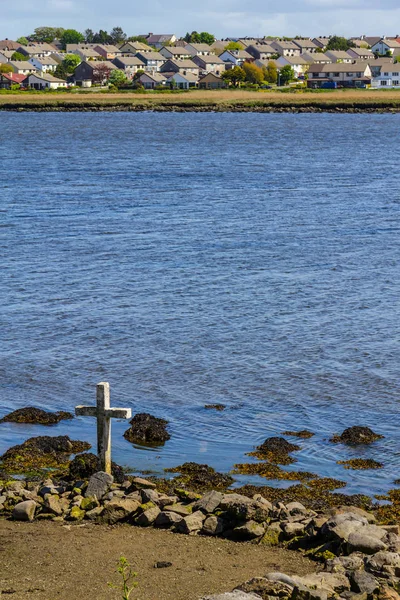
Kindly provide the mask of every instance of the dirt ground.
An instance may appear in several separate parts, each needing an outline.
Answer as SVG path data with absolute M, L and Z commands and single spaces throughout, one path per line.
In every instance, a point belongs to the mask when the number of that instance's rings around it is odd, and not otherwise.
M 20 523 L 0 519 L 0 597 L 15 600 L 116 600 L 123 598 L 121 592 L 108 586 L 108 582 L 120 583 L 119 575 L 115 573 L 118 559 L 122 555 L 126 557 L 138 573 L 138 586 L 131 596 L 131 600 L 197 600 L 204 594 L 230 591 L 237 585 L 255 576 L 278 570 L 299 575 L 316 571 L 316 565 L 297 552 L 205 537 L 180 535 L 165 531 L 124 526 L 107 527 L 90 524 L 82 526 L 48 522 Z M 173 564 L 168 568 L 154 568 L 157 561 L 167 561 Z

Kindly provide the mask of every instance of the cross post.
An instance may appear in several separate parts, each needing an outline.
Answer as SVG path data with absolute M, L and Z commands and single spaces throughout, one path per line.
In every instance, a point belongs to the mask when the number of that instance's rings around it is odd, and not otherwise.
M 111 418 L 131 419 L 131 409 L 125 408 L 114 408 L 110 407 L 110 387 L 108 382 L 100 382 L 96 388 L 96 406 L 75 406 L 75 414 L 78 416 L 91 416 L 97 418 L 97 451 L 100 464 L 100 470 L 105 472 L 111 474 Z

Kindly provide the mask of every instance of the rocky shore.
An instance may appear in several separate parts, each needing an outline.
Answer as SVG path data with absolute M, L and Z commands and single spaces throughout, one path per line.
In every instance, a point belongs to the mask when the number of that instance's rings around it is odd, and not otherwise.
M 66 482 L 49 479 L 42 481 L 28 480 L 11 480 L 0 484 L 0 512 L 3 517 L 19 521 L 49 521 L 76 524 L 88 522 L 104 525 L 127 524 L 138 527 L 166 529 L 177 534 L 196 536 L 218 537 L 272 548 L 282 546 L 310 557 L 319 564 L 318 572 L 300 577 L 277 572 L 255 573 L 255 578 L 245 582 L 232 592 L 207 598 L 211 600 L 254 600 L 259 599 L 324 600 L 340 598 L 348 600 L 398 600 L 400 587 L 400 533 L 398 524 L 380 525 L 374 514 L 353 506 L 341 506 L 320 512 L 309 509 L 299 502 L 271 503 L 258 493 L 251 497 L 232 492 L 228 493 L 212 490 L 202 494 L 178 488 L 168 494 L 158 490 L 156 482 L 137 477 L 128 477 L 118 484 L 112 476 L 102 472 L 96 472 L 89 478 Z

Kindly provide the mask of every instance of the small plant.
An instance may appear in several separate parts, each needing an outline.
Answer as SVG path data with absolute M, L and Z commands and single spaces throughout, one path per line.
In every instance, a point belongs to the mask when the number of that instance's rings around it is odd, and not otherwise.
M 120 575 L 122 579 L 122 583 L 118 585 L 109 582 L 109 586 L 115 589 L 118 589 L 122 591 L 122 600 L 129 600 L 132 592 L 137 587 L 138 583 L 133 580 L 137 577 L 137 573 L 132 570 L 132 567 L 128 561 L 127 558 L 121 555 L 117 563 L 117 567 L 116 572 Z

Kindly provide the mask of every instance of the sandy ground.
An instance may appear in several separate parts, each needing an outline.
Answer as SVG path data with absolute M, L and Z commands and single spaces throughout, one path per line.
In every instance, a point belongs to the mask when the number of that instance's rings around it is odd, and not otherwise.
M 0 520 L 0 597 L 15 600 L 115 600 L 123 598 L 121 592 L 108 586 L 108 582 L 119 583 L 119 577 L 115 571 L 118 558 L 123 554 L 138 572 L 138 585 L 130 600 L 198 600 L 203 594 L 230 591 L 237 585 L 255 576 L 260 576 L 271 571 L 281 570 L 288 573 L 304 574 L 316 570 L 316 565 L 295 552 L 276 548 L 272 549 L 246 543 L 236 543 L 225 540 L 181 535 L 165 531 L 124 526 L 107 527 L 90 524 L 82 526 L 45 522 L 22 523 Z M 155 568 L 154 564 L 159 561 L 167 561 L 173 564 L 168 568 Z

